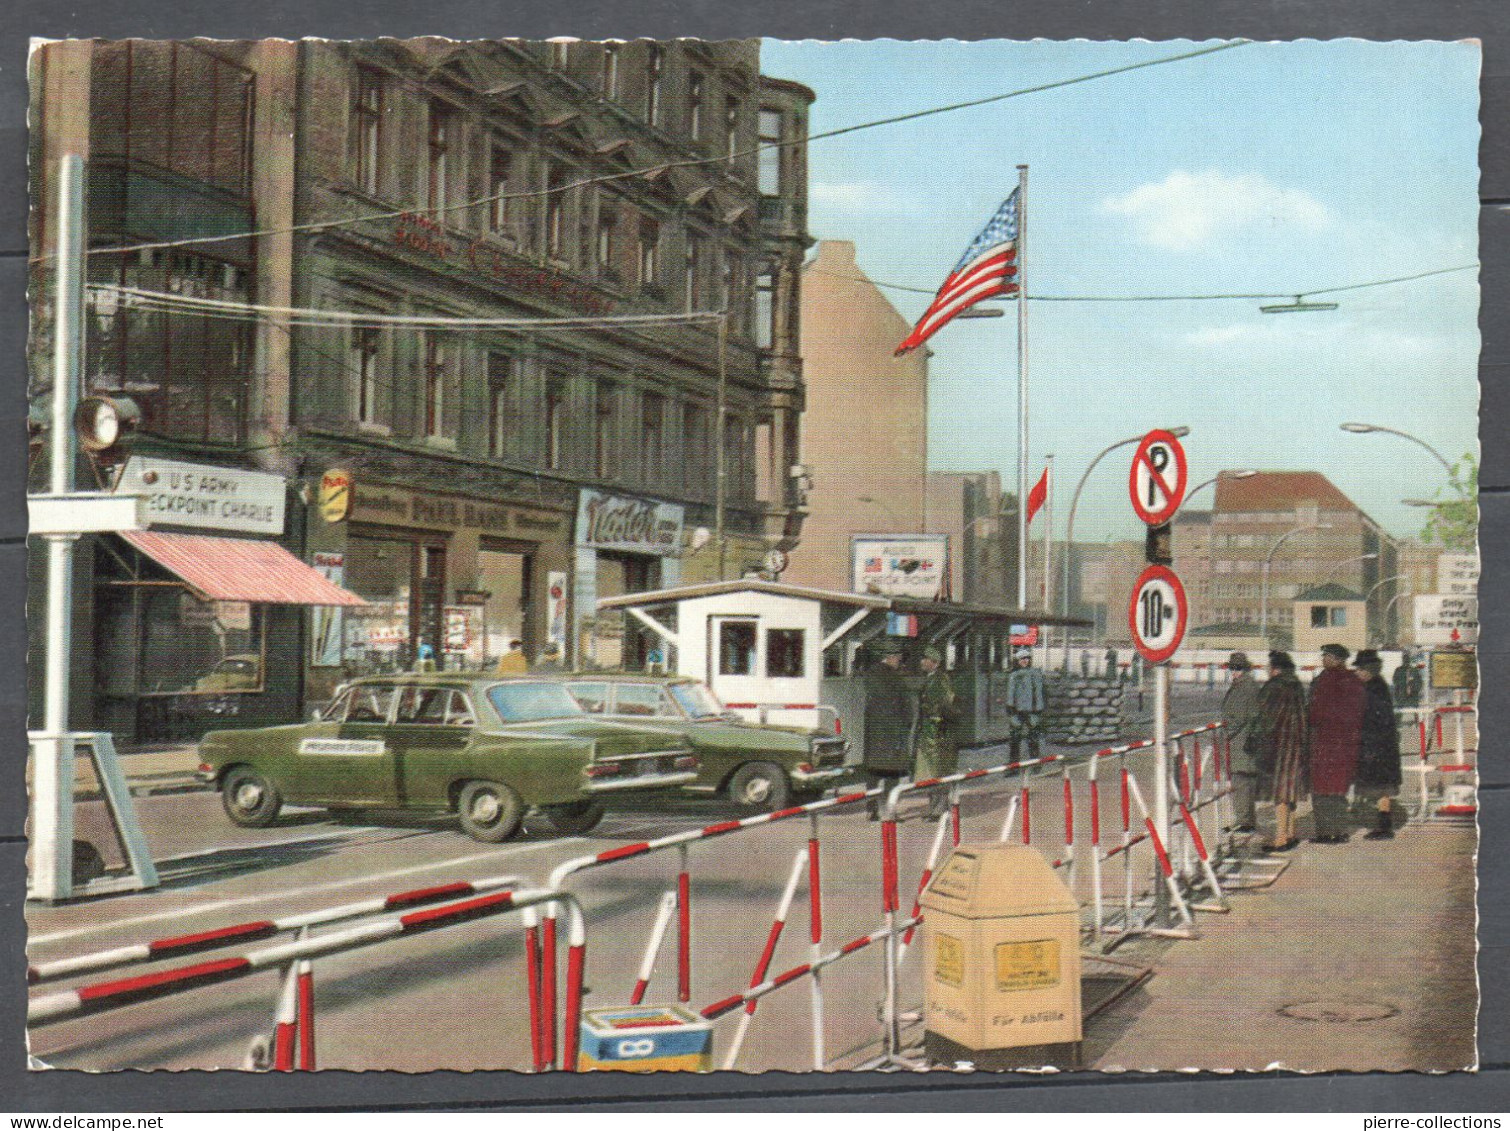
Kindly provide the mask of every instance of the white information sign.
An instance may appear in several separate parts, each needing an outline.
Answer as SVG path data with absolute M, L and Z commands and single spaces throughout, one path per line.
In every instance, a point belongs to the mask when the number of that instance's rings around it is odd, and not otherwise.
M 1477 596 L 1480 567 L 1478 556 L 1474 554 L 1441 554 L 1438 558 L 1437 576 L 1438 580 L 1437 592 L 1444 595 L 1463 596 Z
M 1422 645 L 1476 644 L 1478 633 L 1478 599 L 1472 596 L 1433 594 L 1415 596 L 1415 644 Z
M 146 517 L 153 526 L 175 526 L 279 536 L 284 532 L 286 495 L 284 478 L 272 474 L 138 456 L 128 459 L 116 488 L 116 494 L 146 495 Z
M 943 596 L 948 575 L 948 535 L 862 535 L 852 538 L 852 590 L 859 593 L 935 600 Z

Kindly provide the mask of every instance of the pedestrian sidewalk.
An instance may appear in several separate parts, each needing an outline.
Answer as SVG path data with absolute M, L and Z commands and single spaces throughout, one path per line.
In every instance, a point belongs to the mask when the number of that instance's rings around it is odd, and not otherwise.
M 1135 957 L 1154 966 L 1155 978 L 1092 1021 L 1087 1034 L 1086 1065 L 1101 1070 L 1255 1069 L 1278 1068 L 1299 1071 L 1449 1071 L 1474 1065 L 1477 1004 L 1475 886 L 1476 829 L 1470 825 L 1433 824 L 1405 826 L 1393 840 L 1369 841 L 1358 832 L 1346 846 L 1303 843 L 1290 854 L 1291 865 L 1271 887 L 1231 894 L 1231 914 L 1199 914 L 1200 939 L 1164 944 L 1156 955 Z

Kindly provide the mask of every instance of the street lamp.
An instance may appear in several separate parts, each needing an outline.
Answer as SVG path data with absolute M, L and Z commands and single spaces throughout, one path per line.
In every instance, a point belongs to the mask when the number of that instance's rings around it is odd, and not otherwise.
M 1271 566 L 1274 555 L 1283 543 L 1296 534 L 1309 530 L 1333 529 L 1332 524 L 1320 523 L 1312 523 L 1296 527 L 1281 535 L 1271 547 L 1263 563 L 1261 583 L 1261 608 L 1260 635 L 1268 646 L 1267 627 L 1269 580 Z
M 1250 469 L 1223 471 L 1190 489 L 1185 494 L 1183 501 L 1187 501 L 1201 490 L 1216 483 L 1220 480 L 1238 480 L 1247 479 L 1260 474 L 1258 470 Z
M 1116 449 L 1138 443 L 1144 438 L 1141 434 L 1118 441 L 1106 447 L 1094 457 L 1080 479 L 1073 494 L 1067 520 L 1064 561 L 1062 573 L 1061 612 L 1067 618 L 1069 614 L 1070 567 L 1073 542 L 1073 528 L 1080 494 L 1089 476 L 1101 459 Z M 1189 434 L 1190 429 L 1187 425 L 1165 430 L 1176 438 L 1181 438 Z M 1064 666 L 1068 666 L 1070 627 L 1065 625 Z M 1019 570 L 1025 569 L 1025 563 L 1019 563 Z
M 1435 448 L 1424 440 L 1410 433 L 1389 427 L 1355 422 L 1347 422 L 1339 425 L 1343 431 L 1355 434 L 1364 434 L 1378 432 L 1391 434 L 1411 441 L 1426 449 L 1443 465 L 1450 477 L 1453 471 L 1452 464 Z

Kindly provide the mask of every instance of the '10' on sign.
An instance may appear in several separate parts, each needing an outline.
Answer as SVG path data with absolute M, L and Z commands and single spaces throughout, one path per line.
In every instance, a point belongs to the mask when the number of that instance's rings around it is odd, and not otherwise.
M 1155 664 L 1168 660 L 1178 648 L 1184 636 L 1188 614 L 1187 596 L 1182 583 L 1173 571 L 1163 565 L 1150 565 L 1140 576 L 1133 589 L 1129 610 L 1129 621 L 1133 643 L 1147 662 Z

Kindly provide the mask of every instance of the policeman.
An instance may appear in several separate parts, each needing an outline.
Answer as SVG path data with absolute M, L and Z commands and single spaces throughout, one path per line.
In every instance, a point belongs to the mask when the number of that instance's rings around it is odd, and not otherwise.
M 1044 673 L 1032 667 L 1032 652 L 1024 648 L 1015 655 L 1015 667 L 1008 677 L 1007 692 L 1007 707 L 1011 713 L 1010 732 L 1010 757 L 1014 762 L 1019 759 L 1023 737 L 1027 737 L 1032 758 L 1041 756 L 1042 713 L 1046 708 L 1046 687 Z

